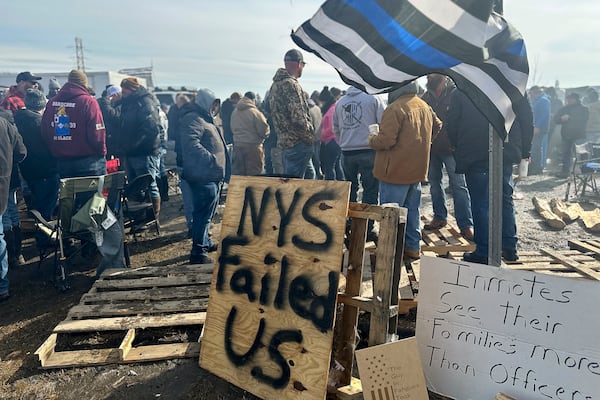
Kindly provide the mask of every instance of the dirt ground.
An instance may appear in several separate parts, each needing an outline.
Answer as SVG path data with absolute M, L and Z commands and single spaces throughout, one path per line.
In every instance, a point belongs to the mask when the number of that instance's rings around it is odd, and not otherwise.
M 41 369 L 34 353 L 56 325 L 64 319 L 69 309 L 78 303 L 81 296 L 91 288 L 96 265 L 80 258 L 71 267 L 71 290 L 65 293 L 58 292 L 50 281 L 51 262 L 47 261 L 38 269 L 35 246 L 31 238 L 25 242 L 24 254 L 28 264 L 11 270 L 9 275 L 11 283 L 11 299 L 0 304 L 0 399 L 7 399 L 147 399 L 256 399 L 252 395 L 199 368 L 197 359 L 175 360 L 141 364 L 47 370 Z M 551 231 L 540 219 L 534 209 L 531 200 L 532 196 L 563 199 L 567 181 L 548 174 L 526 178 L 516 186 L 523 199 L 515 200 L 520 241 L 519 250 L 530 250 L 546 247 L 557 249 L 568 249 L 567 240 L 575 238 L 593 238 L 594 234 L 586 231 L 580 221 L 574 222 L 561 231 Z M 182 215 L 180 195 L 173 195 L 168 203 L 164 203 L 161 218 L 163 231 L 160 237 L 148 233 L 136 243 L 130 245 L 132 267 L 153 266 L 164 268 L 186 264 L 191 244 Z M 424 186 L 422 213 L 432 213 L 428 186 Z M 587 210 L 595 208 L 600 202 L 590 200 L 579 203 Z M 407 320 L 401 323 L 404 329 L 414 326 L 413 321 Z

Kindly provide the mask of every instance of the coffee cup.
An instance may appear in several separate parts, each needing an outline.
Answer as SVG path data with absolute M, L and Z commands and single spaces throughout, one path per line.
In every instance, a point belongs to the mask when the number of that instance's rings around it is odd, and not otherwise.
M 524 178 L 527 177 L 528 173 L 528 167 L 529 161 L 526 159 L 522 159 L 519 166 L 519 176 L 520 178 Z
M 372 124 L 368 126 L 369 132 L 369 133 L 374 134 L 378 134 L 379 132 L 379 124 Z

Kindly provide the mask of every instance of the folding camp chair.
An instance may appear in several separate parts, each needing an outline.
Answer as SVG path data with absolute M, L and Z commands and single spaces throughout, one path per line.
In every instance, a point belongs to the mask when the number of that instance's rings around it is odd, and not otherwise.
M 587 190 L 595 195 L 600 195 L 597 183 L 595 178 L 600 177 L 600 144 L 590 142 L 577 145 L 575 145 L 575 152 L 572 167 L 567 185 L 565 196 L 565 201 L 568 201 L 572 186 L 575 197 L 581 197 L 585 196 Z
M 93 223 L 87 225 L 81 223 L 81 216 L 86 213 L 96 193 L 106 199 L 106 206 L 116 218 L 116 223 L 122 225 L 122 193 L 125 181 L 125 173 L 121 171 L 107 175 L 60 179 L 58 214 L 56 220 L 50 221 L 45 220 L 37 210 L 31 210 L 42 230 L 47 232 L 53 244 L 45 249 L 40 249 L 40 266 L 45 259 L 54 253 L 54 280 L 58 288 L 64 291 L 70 287 L 67 279 L 66 264 L 72 257 L 82 251 L 85 246 L 96 248 L 97 240 L 92 233 L 89 228 L 94 228 Z M 130 264 L 127 248 L 123 242 L 124 257 L 126 267 Z M 67 243 L 71 244 L 67 250 Z
M 133 234 L 135 240 L 137 240 L 136 233 L 142 228 L 152 224 L 154 225 L 157 235 L 160 235 L 160 225 L 150 198 L 150 188 L 154 179 L 151 174 L 146 174 L 136 177 L 132 182 L 128 182 L 123 191 L 123 211 L 125 228 L 129 228 L 129 232 Z

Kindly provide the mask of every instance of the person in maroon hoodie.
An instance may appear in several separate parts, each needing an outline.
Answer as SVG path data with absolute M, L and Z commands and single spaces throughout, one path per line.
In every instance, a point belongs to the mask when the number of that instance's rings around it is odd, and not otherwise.
M 53 156 L 58 159 L 58 170 L 61 178 L 106 175 L 106 159 L 105 128 L 100 108 L 95 98 L 89 93 L 87 76 L 82 71 L 73 70 L 69 73 L 68 81 L 48 103 L 42 117 L 42 137 L 47 144 Z

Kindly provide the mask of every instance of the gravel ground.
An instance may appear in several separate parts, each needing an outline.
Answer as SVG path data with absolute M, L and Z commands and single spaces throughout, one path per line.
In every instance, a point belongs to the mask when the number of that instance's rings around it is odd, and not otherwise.
M 48 282 L 48 266 L 37 267 L 34 248 L 30 238 L 25 247 L 28 264 L 10 272 L 12 298 L 0 305 L 0 399 L 7 399 L 137 399 L 159 398 L 164 399 L 254 399 L 254 397 L 199 368 L 196 360 L 179 360 L 142 364 L 50 370 L 41 370 L 33 353 L 46 338 L 56 324 L 64 318 L 70 308 L 77 304 L 82 294 L 88 291 L 92 284 L 95 265 L 83 263 L 72 269 L 72 290 L 67 293 L 59 293 Z M 568 249 L 567 239 L 593 238 L 594 234 L 585 230 L 581 222 L 576 221 L 560 231 L 551 230 L 536 213 L 531 200 L 534 195 L 548 200 L 565 198 L 566 180 L 549 175 L 527 177 L 516 186 L 521 200 L 515 200 L 520 251 L 548 247 L 554 249 Z M 186 237 L 186 229 L 181 216 L 179 196 L 172 196 L 172 200 L 164 205 L 161 217 L 163 224 L 163 234 L 160 238 L 149 237 L 131 245 L 133 267 L 148 266 L 166 267 L 185 264 L 191 243 Z M 427 215 L 432 213 L 428 186 L 424 186 L 422 212 Z M 595 209 L 599 201 L 592 199 L 580 203 L 585 210 Z

